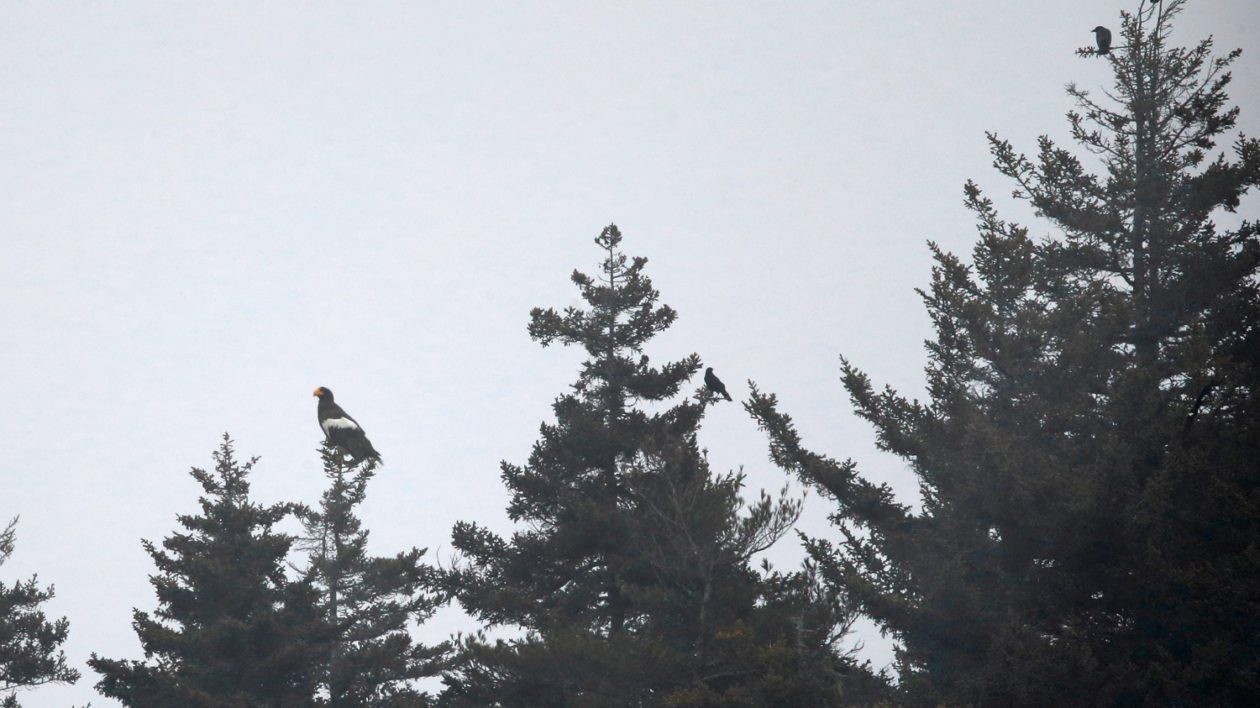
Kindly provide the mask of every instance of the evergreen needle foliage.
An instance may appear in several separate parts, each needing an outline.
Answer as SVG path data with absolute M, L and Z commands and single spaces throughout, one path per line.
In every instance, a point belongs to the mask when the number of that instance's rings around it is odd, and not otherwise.
M 800 512 L 799 501 L 765 495 L 749 506 L 740 497 L 742 475 L 713 476 L 695 438 L 710 394 L 700 390 L 691 400 L 673 401 L 702 366 L 696 355 L 654 367 L 642 350 L 649 340 L 675 322 L 675 311 L 657 303 L 658 294 L 644 273 L 645 258 L 628 259 L 620 250 L 621 232 L 609 225 L 596 240 L 605 256 L 598 279 L 577 271 L 571 276 L 588 308 L 533 309 L 528 333 L 542 344 L 580 345 L 589 354 L 571 391 L 554 401 L 555 423 L 544 423 L 527 465 L 502 464 L 502 479 L 512 494 L 508 512 L 519 528 L 507 539 L 472 521 L 456 524 L 452 539 L 463 560 L 447 575 L 447 586 L 468 612 L 489 626 L 516 630 L 522 637 L 490 643 L 481 634 L 464 640 L 458 670 L 448 675 L 443 700 L 451 706 L 607 706 L 832 705 L 840 700 L 840 674 L 859 671 L 834 653 L 834 642 L 845 627 L 845 607 L 811 602 L 812 585 L 804 574 L 762 576 L 749 566 L 752 555 L 778 541 Z
M 415 680 L 437 674 L 449 646 L 426 647 L 412 642 L 410 627 L 427 619 L 442 602 L 442 598 L 426 590 L 435 584 L 435 571 L 420 561 L 426 550 L 414 548 L 391 557 L 374 557 L 367 554 L 368 534 L 354 510 L 366 497 L 366 487 L 375 474 L 376 462 L 371 459 L 349 467 L 334 447 L 325 443 L 321 450 L 325 474 L 330 482 L 317 509 L 300 512 L 306 533 L 303 543 L 310 559 L 305 579 L 320 593 L 319 605 L 332 633 L 320 665 L 320 684 L 328 705 L 337 708 L 397 707 L 430 705 L 429 697 L 412 686 Z
M 1035 241 L 1024 227 L 1003 220 L 975 183 L 966 184 L 966 205 L 978 218 L 980 237 L 970 264 L 935 247 L 931 287 L 922 293 L 936 332 L 928 347 L 928 402 L 910 401 L 890 389 L 876 390 L 867 376 L 845 359 L 842 378 L 858 414 L 874 425 L 881 448 L 904 458 L 921 483 L 922 509 L 916 512 L 858 473 L 855 464 L 808 451 L 772 396 L 755 390 L 748 407 L 769 434 L 772 457 L 836 502 L 841 543 L 813 538 L 808 549 L 830 586 L 851 595 L 901 641 L 900 669 L 908 701 L 925 705 L 1243 705 L 1260 695 L 1260 455 L 1260 241 L 1255 221 L 1221 231 L 1212 216 L 1238 207 L 1243 194 L 1260 181 L 1260 142 L 1239 136 L 1229 152 L 1209 155 L 1239 116 L 1224 93 L 1237 52 L 1214 58 L 1210 39 L 1188 49 L 1169 44 L 1170 30 L 1184 2 L 1167 0 L 1123 14 L 1122 43 L 1103 59 L 1081 50 L 1090 61 L 1108 61 L 1116 77 L 1103 102 L 1070 85 L 1078 109 L 1068 114 L 1073 139 L 1102 167 L 1096 174 L 1078 156 L 1042 137 L 1036 158 L 1025 157 L 1005 141 L 990 135 L 995 164 L 1056 234 Z
M 55 682 L 75 683 L 80 676 L 78 671 L 68 667 L 64 653 L 58 647 L 67 639 L 69 622 L 65 617 L 50 622 L 39 606 L 54 597 L 54 588 L 41 589 L 36 576 L 27 581 L 18 581 L 10 585 L 0 581 L 0 696 L 0 708 L 18 708 L 17 690 Z M 13 553 L 18 519 L 14 517 L 0 533 L 0 567 L 4 564 Z
M 145 653 L 146 661 L 104 659 L 94 654 L 88 664 L 102 676 L 96 688 L 105 695 L 137 708 L 302 706 L 315 705 L 319 664 L 329 634 L 318 610 L 316 592 L 308 583 L 287 579 L 285 560 L 294 539 L 273 529 L 298 509 L 292 504 L 261 506 L 249 500 L 249 475 L 256 460 L 237 462 L 231 439 L 226 435 L 214 456 L 215 470 L 192 469 L 191 474 L 204 489 L 200 515 L 181 515 L 178 520 L 184 530 L 167 537 L 159 548 L 147 540 L 143 544 L 159 571 L 151 577 L 159 605 L 155 614 L 135 610 L 133 624 Z

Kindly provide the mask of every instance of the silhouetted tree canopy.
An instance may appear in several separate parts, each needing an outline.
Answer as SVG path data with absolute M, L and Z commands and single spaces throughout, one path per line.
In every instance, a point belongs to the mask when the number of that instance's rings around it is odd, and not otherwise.
M 511 494 L 509 516 L 521 526 L 507 539 L 473 522 L 460 522 L 452 537 L 464 560 L 449 576 L 449 588 L 467 611 L 489 627 L 511 628 L 524 636 L 492 643 L 479 635 L 466 640 L 459 670 L 448 676 L 443 700 L 454 706 L 600 706 L 837 705 L 851 674 L 854 686 L 879 691 L 882 682 L 836 653 L 834 644 L 847 627 L 847 608 L 835 595 L 815 605 L 813 576 L 758 573 L 750 564 L 752 556 L 778 540 L 797 518 L 800 502 L 763 495 L 752 505 L 741 500 L 742 474 L 713 475 L 695 439 L 708 393 L 673 401 L 700 366 L 696 356 L 654 367 L 643 352 L 644 344 L 675 321 L 674 310 L 656 303 L 658 295 L 643 271 L 647 259 L 623 256 L 618 228 L 609 225 L 595 242 L 606 252 L 599 279 L 575 271 L 572 277 L 589 309 L 533 309 L 528 332 L 539 342 L 583 346 L 589 355 L 572 390 L 554 401 L 555 422 L 544 424 L 527 465 L 502 464 L 502 477 Z
M 843 360 L 843 381 L 858 414 L 874 426 L 880 447 L 905 459 L 921 484 L 922 509 L 912 508 L 860 474 L 855 464 L 809 451 L 773 396 L 755 390 L 748 407 L 770 436 L 772 457 L 833 500 L 842 540 L 812 539 L 809 552 L 830 584 L 860 601 L 863 609 L 901 640 L 900 672 L 907 699 L 919 705 L 1242 705 L 1258 695 L 1260 668 L 1260 465 L 1260 242 L 1255 221 L 1222 230 L 1212 219 L 1239 206 L 1242 195 L 1260 181 L 1260 142 L 1239 137 L 1226 152 L 1209 155 L 1234 125 L 1239 112 L 1227 104 L 1228 67 L 1238 52 L 1215 58 L 1210 39 L 1187 49 L 1170 44 L 1171 25 L 1184 3 L 1172 0 L 1121 16 L 1124 44 L 1108 54 L 1115 80 L 1104 102 L 1070 85 L 1077 108 L 1068 114 L 1073 139 L 1096 165 L 1042 137 L 1031 159 L 997 136 L 989 136 L 996 167 L 1053 230 L 1036 240 L 1026 227 L 1003 220 L 975 183 L 966 184 L 966 206 L 976 215 L 980 237 L 969 263 L 936 247 L 931 284 L 922 294 L 936 332 L 928 347 L 928 399 L 921 402 L 875 386 L 854 362 Z
M 214 471 L 193 468 L 191 474 L 204 489 L 200 515 L 180 515 L 181 530 L 164 539 L 161 548 L 148 541 L 143 542 L 158 571 L 151 578 L 159 603 L 155 613 L 135 610 L 133 624 L 145 653 L 146 661 L 105 659 L 94 654 L 88 664 L 102 676 L 96 687 L 103 694 L 136 708 L 315 705 L 320 662 L 330 633 L 317 607 L 317 591 L 307 582 L 287 579 L 285 559 L 295 538 L 274 529 L 298 509 L 294 504 L 258 505 L 250 500 L 248 477 L 256 460 L 239 463 L 228 435 L 214 455 Z
M 0 708 L 18 708 L 17 690 L 54 682 L 75 683 L 81 675 L 68 665 L 64 652 L 59 648 L 68 637 L 69 623 L 65 617 L 50 622 L 40 606 L 55 596 L 53 587 L 41 588 L 36 576 L 26 581 L 17 581 L 10 585 L 0 580 Z M 15 546 L 17 518 L 13 518 L 0 533 L 0 567 L 10 558 Z

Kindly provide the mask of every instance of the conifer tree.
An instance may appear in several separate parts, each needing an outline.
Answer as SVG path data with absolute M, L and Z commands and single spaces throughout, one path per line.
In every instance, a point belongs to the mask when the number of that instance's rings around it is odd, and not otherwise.
M 798 503 L 764 496 L 748 508 L 739 497 L 740 476 L 714 477 L 696 443 L 696 432 L 711 394 L 700 390 L 692 400 L 672 401 L 701 366 L 697 356 L 653 367 L 643 345 L 674 322 L 676 312 L 662 304 L 643 270 L 647 259 L 623 256 L 619 229 L 609 225 L 595 241 L 605 253 L 599 279 L 575 271 L 572 277 L 589 309 L 533 309 L 528 333 L 542 344 L 582 345 L 588 355 L 572 391 L 554 401 L 555 423 L 544 423 L 527 465 L 502 464 L 502 478 L 511 493 L 509 517 L 522 526 L 506 539 L 475 523 L 461 522 L 453 530 L 453 543 L 464 559 L 447 577 L 448 586 L 466 610 L 489 626 L 521 630 L 523 637 L 491 643 L 478 636 L 464 642 L 460 669 L 448 675 L 443 700 L 450 705 L 506 706 L 717 705 L 737 694 L 753 701 L 726 705 L 759 705 L 753 683 L 770 673 L 766 648 L 795 630 L 786 620 L 776 624 L 758 610 L 771 586 L 748 565 L 752 555 L 777 540 L 796 519 Z M 840 665 L 830 646 L 809 635 L 810 661 Z M 814 691 L 823 704 L 836 696 L 834 680 Z
M 865 610 L 899 638 L 902 682 L 914 702 L 989 705 L 1239 705 L 1260 691 L 1260 596 L 1255 591 L 1260 565 L 1260 299 L 1257 295 L 1260 243 L 1255 222 L 1218 230 L 1212 217 L 1238 207 L 1243 193 L 1260 181 L 1260 142 L 1239 137 L 1232 158 L 1207 155 L 1235 122 L 1239 111 L 1227 107 L 1228 67 L 1239 52 L 1214 59 L 1210 39 L 1188 49 L 1170 45 L 1171 24 L 1184 2 L 1167 0 L 1123 14 L 1122 43 L 1102 59 L 1090 48 L 1079 53 L 1114 69 L 1115 85 L 1102 102 L 1075 86 L 1068 87 L 1079 108 L 1068 114 L 1073 139 L 1100 162 L 1101 173 L 1043 136 L 1034 160 L 991 134 L 995 166 L 1057 233 L 1035 241 L 1024 227 L 1000 219 L 993 203 L 968 182 L 965 205 L 977 215 L 980 237 L 970 265 L 933 246 L 936 263 L 924 298 L 935 328 L 927 369 L 929 402 L 910 401 L 888 388 L 878 392 L 855 365 L 843 360 L 843 380 L 858 413 L 874 425 L 881 448 L 905 458 L 920 481 L 923 508 L 918 514 L 857 472 L 855 464 L 808 451 L 772 396 L 755 391 L 748 407 L 770 435 L 772 457 L 835 500 L 844 541 L 811 540 L 810 551 L 828 582 L 860 599 Z
M 17 690 L 54 682 L 75 683 L 80 672 L 68 666 L 64 652 L 58 648 L 67 639 L 69 624 L 65 617 L 50 622 L 39 606 L 54 597 L 54 587 L 40 588 L 37 576 L 27 581 L 16 581 L 10 586 L 0 580 L 0 697 L 0 708 L 18 708 Z M 17 518 L 13 518 L 0 534 L 0 567 L 6 562 L 14 551 Z
M 335 708 L 366 708 L 376 706 L 428 706 L 429 698 L 413 686 L 414 680 L 437 674 L 448 646 L 427 647 L 413 643 L 409 630 L 413 623 L 425 621 L 441 603 L 441 598 L 427 591 L 435 585 L 434 570 L 420 561 L 426 550 L 414 548 L 391 557 L 373 557 L 366 553 L 368 534 L 354 510 L 365 499 L 367 483 L 374 477 L 376 464 L 372 459 L 349 467 L 334 447 L 325 444 L 321 451 L 325 473 L 331 484 L 322 496 L 318 510 L 304 510 L 301 514 L 306 533 L 304 544 L 309 554 L 308 580 L 320 595 L 319 605 L 332 632 L 321 666 L 320 683 L 329 705 Z
M 167 537 L 159 548 L 147 540 L 143 544 L 159 571 L 151 579 L 159 602 L 154 614 L 135 610 L 133 624 L 145 653 L 146 661 L 105 659 L 94 655 L 88 664 L 102 676 L 97 691 L 126 705 L 146 708 L 306 706 L 315 704 L 319 659 L 325 648 L 327 631 L 316 606 L 317 595 L 308 583 L 287 579 L 285 559 L 295 538 L 274 529 L 297 510 L 294 504 L 259 505 L 250 500 L 248 477 L 257 459 L 240 464 L 227 435 L 214 455 L 214 471 L 193 468 L 191 474 L 203 488 L 200 515 L 180 515 L 179 522 L 184 530 Z

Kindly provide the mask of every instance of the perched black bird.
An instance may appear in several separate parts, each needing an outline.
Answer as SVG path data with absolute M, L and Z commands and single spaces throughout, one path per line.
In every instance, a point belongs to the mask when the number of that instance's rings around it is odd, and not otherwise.
M 325 387 L 320 387 L 315 390 L 313 395 L 319 398 L 317 410 L 318 421 L 325 434 L 327 442 L 350 456 L 356 464 L 366 459 L 379 463 L 381 459 L 380 455 L 374 448 L 357 422 L 342 409 L 334 400 L 333 392 Z
M 705 372 L 704 381 L 707 388 L 716 394 L 720 394 L 728 401 L 733 400 L 728 393 L 724 384 L 713 372 L 713 367 L 708 367 Z
M 1098 54 L 1108 54 L 1112 43 L 1112 36 L 1110 30 L 1102 26 L 1097 26 L 1092 30 L 1095 34 Z

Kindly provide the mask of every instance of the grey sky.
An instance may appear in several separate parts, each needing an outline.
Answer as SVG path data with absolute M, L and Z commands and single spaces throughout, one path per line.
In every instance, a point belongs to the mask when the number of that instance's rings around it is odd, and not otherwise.
M 0 354 L 0 523 L 20 513 L 16 554 L 0 571 L 6 581 L 36 573 L 58 591 L 47 611 L 72 621 L 66 653 L 85 675 L 76 687 L 48 687 L 21 696 L 26 706 L 114 705 L 94 693 L 87 655 L 140 658 L 129 612 L 155 607 L 142 538 L 160 541 L 197 505 L 190 466 L 207 467 L 221 432 L 232 432 L 242 456 L 262 456 L 252 481 L 259 501 L 316 501 L 322 488 L 313 388 L 325 384 L 363 425 L 386 461 L 361 512 L 378 554 L 421 545 L 444 557 L 456 519 L 507 529 L 497 463 L 524 461 L 554 398 L 574 380 L 581 352 L 537 347 L 524 331 L 530 307 L 578 304 L 571 270 L 595 271 L 600 254 L 591 241 L 610 221 L 622 228 L 626 252 L 649 257 L 648 275 L 681 318 L 646 353 L 659 362 L 698 352 L 740 400 L 750 378 L 779 397 L 810 445 L 890 482 L 910 500 L 916 485 L 898 461 L 875 453 L 870 429 L 854 417 L 838 381 L 838 353 L 908 394 L 920 396 L 928 322 L 914 289 L 929 282 L 928 239 L 967 253 L 976 235 L 960 189 L 972 177 L 1004 206 L 1011 187 L 991 169 L 983 131 L 993 129 L 1029 153 L 1041 133 L 1065 141 L 1066 82 L 1101 90 L 1111 79 L 1103 61 L 1076 58 L 1097 23 L 1119 30 L 1118 12 L 1137 2 L 839 2 L 305 3 L 13 2 L 0 3 L 0 301 L 4 302 Z M 1252 0 L 1196 0 L 1177 25 L 1181 43 L 1215 33 L 1219 53 L 1243 46 L 1231 92 L 1249 134 L 1260 119 L 1260 6 Z M 717 471 L 746 466 L 752 495 L 786 481 L 766 460 L 765 439 L 736 403 L 713 407 L 701 433 Z M 430 642 L 472 625 L 449 611 L 422 631 Z M 803 528 L 826 534 L 826 506 L 811 496 Z M 793 565 L 801 552 L 791 537 L 769 554 L 780 565 Z

